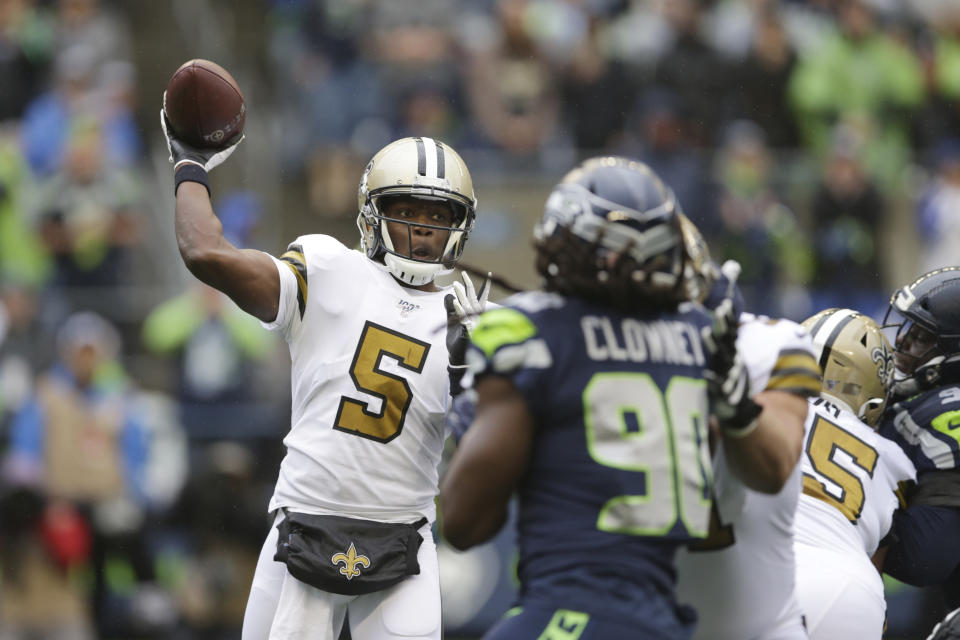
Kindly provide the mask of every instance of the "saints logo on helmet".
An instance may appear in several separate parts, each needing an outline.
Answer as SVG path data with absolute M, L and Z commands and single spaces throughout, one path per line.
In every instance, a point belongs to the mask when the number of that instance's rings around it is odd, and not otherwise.
M 369 258 L 383 262 L 395 277 L 409 285 L 422 285 L 430 282 L 438 275 L 449 272 L 461 256 L 475 219 L 476 201 L 470 174 L 461 157 L 448 145 L 427 137 L 399 139 L 377 152 L 366 167 L 358 191 L 359 211 L 357 222 L 361 235 L 361 246 Z M 397 252 L 388 232 L 381 199 L 398 196 L 444 202 L 451 207 L 453 214 L 452 226 L 441 226 L 391 219 L 392 224 L 406 224 L 408 234 L 413 227 L 425 227 L 448 235 L 441 257 L 428 260 Z
M 852 411 L 869 426 L 875 427 L 886 404 L 886 390 L 893 371 L 892 352 L 889 342 L 877 323 L 870 318 L 850 309 L 827 309 L 804 321 L 803 326 L 810 332 L 819 356 L 819 363 L 822 370 L 822 395 Z
M 622 157 L 596 157 L 585 161 L 570 172 L 556 185 L 548 198 L 543 216 L 534 229 L 534 242 L 537 253 L 537 270 L 543 276 L 548 290 L 575 295 L 622 308 L 648 310 L 676 307 L 680 302 L 690 299 L 683 280 L 687 259 L 678 215 L 680 211 L 674 194 L 646 164 Z

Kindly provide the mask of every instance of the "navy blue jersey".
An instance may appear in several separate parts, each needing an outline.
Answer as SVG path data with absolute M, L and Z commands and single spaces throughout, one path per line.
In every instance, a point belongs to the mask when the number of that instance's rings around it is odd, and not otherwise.
M 954 542 L 960 537 L 960 485 L 956 472 L 960 467 L 960 385 L 949 385 L 930 390 L 896 403 L 885 412 L 879 428 L 880 433 L 898 443 L 916 467 L 919 486 L 906 509 L 894 514 L 893 541 L 885 560 L 884 571 L 906 583 L 921 586 L 941 584 L 960 570 L 960 550 Z M 951 607 L 960 604 L 955 592 L 946 594 Z
M 949 385 L 924 392 L 895 404 L 884 413 L 879 429 L 881 435 L 894 440 L 901 446 L 915 466 L 920 478 L 926 471 L 960 469 L 960 385 Z
M 669 608 L 674 618 L 663 620 L 662 629 L 673 629 L 684 616 L 673 603 L 675 549 L 693 537 L 705 537 L 709 522 L 711 470 L 706 434 L 708 403 L 704 373 L 707 358 L 699 333 L 712 319 L 700 305 L 684 305 L 678 312 L 642 318 L 580 300 L 541 292 L 520 294 L 482 315 L 471 334 L 470 369 L 475 376 L 499 375 L 509 378 L 524 398 L 538 426 L 527 474 L 519 490 L 519 571 L 524 602 L 637 619 Z

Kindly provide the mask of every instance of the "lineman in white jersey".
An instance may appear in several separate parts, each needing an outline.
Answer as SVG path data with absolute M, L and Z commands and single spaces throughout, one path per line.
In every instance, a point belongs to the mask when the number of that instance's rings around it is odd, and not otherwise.
M 211 206 L 206 172 L 224 161 L 240 141 L 221 151 L 192 148 L 173 136 L 162 119 L 175 169 L 177 239 L 185 264 L 198 278 L 228 294 L 239 306 L 286 336 L 292 359 L 292 427 L 284 442 L 288 449 L 269 508 L 277 513 L 258 562 L 244 620 L 242 640 L 337 639 L 348 610 L 353 639 L 441 638 L 440 595 L 436 552 L 431 533 L 449 390 L 445 318 L 481 310 L 486 293 L 476 296 L 470 284 L 454 286 L 456 298 L 433 283 L 436 276 L 449 271 L 459 258 L 474 220 L 476 202 L 468 169 L 454 149 L 429 138 L 403 138 L 381 149 L 366 166 L 359 188 L 362 252 L 350 250 L 328 235 L 300 236 L 278 260 L 262 252 L 236 249 L 226 241 Z
M 779 483 L 757 484 L 740 461 L 724 450 L 722 439 L 734 435 L 724 431 L 716 442 L 713 459 L 714 503 L 709 537 L 677 553 L 678 599 L 697 608 L 698 621 L 694 637 L 706 640 L 801 640 L 807 638 L 794 592 L 793 522 L 801 485 L 799 460 L 807 406 L 806 399 L 820 392 L 820 373 L 809 334 L 796 323 L 741 313 L 736 346 L 749 372 L 750 394 L 763 407 L 753 437 L 762 438 L 774 446 L 755 445 L 759 455 L 752 462 L 753 467 L 779 466 Z M 688 221 L 683 221 L 688 244 L 701 244 L 699 270 L 705 291 L 711 292 L 704 304 L 722 311 L 717 299 L 731 296 L 740 266 L 732 262 L 725 263 L 720 274 L 710 261 L 706 246 L 695 227 Z
M 795 544 L 797 559 L 797 591 L 811 640 L 853 639 L 880 640 L 883 632 L 886 611 L 882 579 L 872 559 L 891 527 L 893 513 L 901 504 L 901 484 L 915 479 L 916 469 L 898 445 L 873 431 L 885 406 L 886 387 L 894 369 L 890 343 L 873 320 L 849 309 L 827 309 L 802 323 L 812 334 L 823 372 L 823 386 L 820 397 L 812 400 L 805 427 L 805 445 L 802 459 L 803 491 L 797 513 Z
M 697 611 L 698 621 L 694 638 L 717 640 L 798 640 L 806 638 L 800 608 L 794 594 L 793 525 L 801 484 L 800 465 L 795 463 L 780 491 L 767 493 L 750 489 L 730 468 L 720 441 L 714 455 L 714 508 L 709 537 L 678 553 L 678 596 L 680 601 L 693 605 Z M 742 314 L 737 345 L 749 369 L 751 389 L 760 403 L 762 395 L 780 393 L 808 397 L 819 391 L 819 372 L 809 335 L 797 323 Z M 798 420 L 775 421 L 771 426 L 789 431 L 799 455 L 802 428 L 802 414 Z

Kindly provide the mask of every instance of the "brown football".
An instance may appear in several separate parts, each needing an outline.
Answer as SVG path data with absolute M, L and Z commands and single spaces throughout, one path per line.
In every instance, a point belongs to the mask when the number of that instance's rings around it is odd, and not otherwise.
M 193 59 L 180 66 L 168 82 L 164 99 L 163 109 L 175 135 L 186 143 L 199 148 L 222 148 L 242 133 L 245 124 L 246 112 L 243 94 L 231 74 L 216 63 L 202 59 Z

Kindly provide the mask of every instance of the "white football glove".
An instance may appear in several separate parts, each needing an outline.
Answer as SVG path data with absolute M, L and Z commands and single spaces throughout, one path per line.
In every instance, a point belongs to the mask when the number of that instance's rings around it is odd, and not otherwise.
M 185 163 L 191 163 L 201 167 L 208 172 L 223 163 L 236 149 L 245 136 L 241 134 L 225 147 L 221 149 L 200 149 L 192 146 L 176 137 L 168 123 L 163 109 L 160 111 L 160 123 L 166 142 L 169 154 L 168 160 L 174 165 L 174 172 Z
M 742 437 L 751 433 L 756 426 L 756 419 L 763 409 L 751 398 L 749 375 L 746 365 L 736 346 L 739 322 L 732 299 L 736 280 L 740 272 L 740 264 L 730 259 L 720 269 L 729 280 L 726 296 L 713 312 L 713 327 L 703 327 L 701 334 L 705 348 L 710 356 L 710 365 L 706 373 L 711 410 L 726 434 L 735 437 Z
M 490 290 L 491 275 L 489 272 L 482 284 L 478 295 L 471 280 L 466 272 L 461 272 L 463 283 L 453 282 L 454 297 L 453 302 L 453 308 L 458 320 L 471 331 L 477 317 L 484 311 Z

